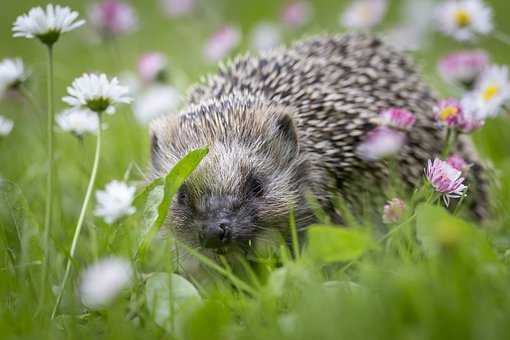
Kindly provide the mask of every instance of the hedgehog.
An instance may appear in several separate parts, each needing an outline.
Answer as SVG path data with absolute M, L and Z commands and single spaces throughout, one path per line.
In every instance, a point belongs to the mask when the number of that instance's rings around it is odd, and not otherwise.
M 182 186 L 172 202 L 168 225 L 178 239 L 200 248 L 219 251 L 241 248 L 269 232 L 277 231 L 288 235 L 289 213 L 294 216 L 297 229 L 301 231 L 317 221 L 317 206 L 335 223 L 344 224 L 344 218 L 337 208 L 338 197 L 356 214 L 380 208 L 375 202 L 395 176 L 409 191 L 419 186 L 427 160 L 441 154 L 445 141 L 445 131 L 436 127 L 433 111 L 438 99 L 421 78 L 416 68 L 404 53 L 384 43 L 383 39 L 362 33 L 350 33 L 342 35 L 323 35 L 302 40 L 287 48 L 281 47 L 257 56 L 244 55 L 221 66 L 217 74 L 210 76 L 191 88 L 181 113 L 161 116 L 151 124 L 151 178 L 164 176 L 179 159 L 195 148 L 209 146 L 209 153 Z M 392 172 L 387 161 L 367 161 L 356 152 L 358 146 L 377 125 L 379 112 L 392 107 L 406 108 L 417 116 L 415 126 L 407 134 L 406 143 L 394 158 Z M 457 149 L 471 164 L 477 188 L 484 188 L 483 169 L 469 140 L 461 138 Z M 484 203 L 473 203 L 473 211 L 479 218 L 487 215 Z M 476 202 L 487 202 L 483 189 L 478 191 Z

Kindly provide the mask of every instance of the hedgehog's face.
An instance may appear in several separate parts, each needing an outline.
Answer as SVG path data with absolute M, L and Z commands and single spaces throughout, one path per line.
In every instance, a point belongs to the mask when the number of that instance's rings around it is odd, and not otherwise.
M 296 135 L 285 135 L 275 130 L 273 137 L 267 140 L 267 144 L 263 148 L 260 144 L 248 145 L 233 143 L 217 143 L 210 146 L 210 151 L 199 167 L 188 179 L 180 189 L 172 205 L 171 223 L 178 236 L 185 239 L 192 244 L 205 248 L 225 250 L 242 247 L 261 238 L 267 239 L 269 234 L 276 230 L 287 231 L 289 214 L 291 209 L 295 211 L 304 201 L 306 177 L 305 163 L 299 158 Z M 290 124 L 291 120 L 287 117 L 279 124 Z M 286 125 L 283 129 L 293 129 L 292 125 Z
M 205 145 L 209 145 L 209 153 L 180 189 L 173 201 L 169 219 L 169 223 L 177 237 L 192 245 L 212 249 L 231 249 L 244 246 L 277 230 L 288 232 L 289 211 L 294 211 L 299 221 L 304 208 L 307 179 L 306 163 L 299 152 L 297 132 L 290 116 L 286 113 L 266 109 L 264 113 L 256 112 L 252 118 L 246 116 L 244 121 L 235 123 L 236 127 L 204 132 L 198 129 L 191 132 L 181 128 L 171 133 L 180 134 L 178 142 L 185 146 L 185 140 L 198 139 L 187 145 L 188 150 Z M 175 134 L 169 144 L 162 137 L 155 134 L 157 158 L 155 163 L 173 153 L 176 148 Z M 165 165 L 163 174 L 169 167 Z
M 211 249 L 224 249 L 243 245 L 261 235 L 263 231 L 270 227 L 269 223 L 276 223 L 275 217 L 268 209 L 275 202 L 268 202 L 269 179 L 263 175 L 251 172 L 239 176 L 236 181 L 236 186 L 232 188 L 229 184 L 216 181 L 205 181 L 197 180 L 198 176 L 202 176 L 200 170 L 181 187 L 172 207 L 172 224 L 178 235 L 192 244 Z

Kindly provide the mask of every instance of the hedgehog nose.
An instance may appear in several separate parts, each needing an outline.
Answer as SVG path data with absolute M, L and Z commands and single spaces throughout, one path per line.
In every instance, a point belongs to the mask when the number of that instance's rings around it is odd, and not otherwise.
M 231 228 L 229 224 L 224 222 L 216 222 L 214 223 L 209 223 L 204 225 L 202 229 L 199 233 L 199 238 L 201 243 L 203 247 L 214 249 L 221 248 L 227 245 L 231 238 Z

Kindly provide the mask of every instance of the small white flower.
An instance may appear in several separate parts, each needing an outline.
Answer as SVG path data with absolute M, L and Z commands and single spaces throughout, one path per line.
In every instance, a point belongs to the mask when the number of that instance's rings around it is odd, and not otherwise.
M 134 186 L 130 186 L 123 182 L 115 180 L 107 184 L 104 191 L 97 191 L 96 194 L 97 205 L 95 211 L 96 216 L 104 218 L 106 223 L 111 224 L 118 220 L 121 217 L 133 214 L 136 210 L 132 205 L 136 189 Z
M 130 263 L 124 259 L 116 257 L 109 257 L 103 259 L 88 267 L 81 275 L 81 282 L 79 290 L 82 303 L 89 308 L 94 309 L 104 308 L 113 301 L 118 294 L 124 289 L 130 286 L 133 274 L 133 270 Z
M 406 0 L 401 7 L 400 14 L 401 19 L 398 24 L 387 33 L 386 40 L 395 47 L 401 50 L 408 51 L 413 51 L 424 47 L 427 43 L 430 27 L 430 22 L 434 6 L 434 0 Z
M 469 93 L 463 98 L 462 103 L 463 108 L 469 112 L 471 112 L 476 119 L 482 121 L 489 117 L 493 117 L 497 115 L 502 107 L 510 98 L 510 83 L 508 71 L 508 68 L 504 66 L 492 66 L 485 70 L 481 75 L 475 87 L 475 90 Z
M 463 0 L 461 1 L 449 0 L 436 6 L 435 17 L 438 24 L 438 29 L 444 33 L 460 41 L 464 41 L 471 40 L 479 34 L 484 35 L 489 33 L 492 29 L 492 12 L 491 8 L 487 6 L 480 0 Z
M 387 0 L 354 0 L 348 8 L 341 14 L 340 22 L 344 27 L 352 29 L 366 29 L 371 28 L 380 23 L 386 12 L 387 8 Z
M 7 136 L 12 130 L 14 125 L 13 121 L 5 117 L 0 115 L 0 136 Z
M 24 82 L 28 78 L 28 74 L 25 70 L 24 65 L 21 59 L 18 58 L 14 59 L 5 59 L 0 62 L 0 96 L 1 98 L 5 91 L 9 89 L 14 88 Z
M 276 47 L 281 44 L 281 31 L 279 27 L 273 24 L 265 22 L 261 22 L 253 30 L 251 36 L 251 43 L 252 47 L 256 50 L 261 51 L 269 50 Z
M 133 110 L 136 118 L 140 123 L 145 124 L 154 118 L 161 115 L 175 111 L 177 109 L 180 102 L 180 94 L 174 87 L 163 85 L 154 85 L 145 90 L 135 101 L 133 105 Z
M 461 106 L 463 114 L 459 122 L 459 128 L 462 133 L 470 133 L 479 129 L 485 124 L 485 118 L 476 110 L 476 106 L 474 106 L 473 100 L 470 95 L 466 95 L 465 97 L 461 99 Z
M 22 15 L 17 18 L 13 26 L 14 37 L 38 38 L 45 44 L 51 45 L 57 41 L 61 33 L 67 32 L 75 29 L 83 25 L 86 21 L 82 20 L 75 21 L 79 15 L 76 11 L 72 11 L 69 7 L 55 6 L 48 4 L 45 10 L 41 7 L 32 8 L 27 14 Z
M 203 53 L 207 60 L 214 62 L 218 61 L 225 57 L 233 48 L 237 46 L 241 38 L 241 33 L 237 28 L 229 26 L 225 26 L 214 33 L 208 40 L 204 48 Z
M 110 82 L 105 74 L 86 74 L 74 80 L 71 86 L 67 88 L 68 96 L 64 97 L 63 101 L 74 107 L 86 107 L 95 112 L 106 112 L 112 115 L 115 111 L 114 105 L 121 103 L 130 103 L 133 99 L 128 95 L 129 91 L 128 87 L 120 86 L 117 78 L 113 78 Z
M 384 40 L 394 47 L 402 51 L 415 51 L 422 47 L 423 41 L 424 39 L 420 36 L 422 32 L 418 32 L 412 25 L 398 25 L 387 32 Z
M 99 118 L 97 113 L 93 112 L 88 109 L 76 108 L 72 108 L 62 112 L 56 117 L 56 121 L 59 127 L 64 131 L 73 133 L 77 135 L 77 136 L 81 136 L 86 133 L 96 133 L 98 129 L 99 125 Z

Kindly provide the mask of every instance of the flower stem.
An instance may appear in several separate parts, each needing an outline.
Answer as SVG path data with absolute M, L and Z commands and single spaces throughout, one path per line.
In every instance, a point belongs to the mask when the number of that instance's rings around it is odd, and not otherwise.
M 44 303 L 45 296 L 49 262 L 49 238 L 52 219 L 53 185 L 54 161 L 54 128 L 53 130 L 54 112 L 53 104 L 54 102 L 54 90 L 53 79 L 54 75 L 53 58 L 53 50 L 52 46 L 48 45 L 48 60 L 47 83 L 47 102 L 48 108 L 47 121 L 48 165 L 48 170 L 46 186 L 46 203 L 45 208 L 44 231 L 43 237 L 44 251 L 44 260 L 42 274 L 42 290 L 41 303 Z
M 51 318 L 55 317 L 62 299 L 66 284 L 69 278 L 72 264 L 75 255 L 79 237 L 83 224 L 85 215 L 97 174 L 99 162 L 101 147 L 101 114 L 99 114 L 99 127 L 97 131 L 96 147 L 95 152 L 94 161 L 87 189 L 82 206 L 77 224 L 75 230 L 67 263 L 63 279 L 59 290 L 59 294 L 52 313 Z
M 443 150 L 442 156 L 445 160 L 447 158 L 454 146 L 455 142 L 456 134 L 454 129 L 450 128 L 449 128 L 447 132 L 446 140 L 446 144 Z
M 402 229 L 402 227 L 410 223 L 414 220 L 416 216 L 416 212 L 414 212 L 410 217 L 403 222 L 399 223 L 398 225 L 393 228 L 382 237 L 379 240 L 379 242 L 382 242 L 389 238 L 391 236 L 398 231 Z

